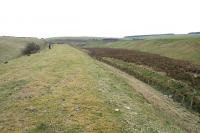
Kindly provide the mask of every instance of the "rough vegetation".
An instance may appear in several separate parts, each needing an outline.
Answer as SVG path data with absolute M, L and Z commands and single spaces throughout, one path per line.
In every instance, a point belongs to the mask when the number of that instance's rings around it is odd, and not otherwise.
M 188 125 L 191 125 L 188 130 L 182 124 L 178 124 L 174 121 L 181 116 L 168 117 L 164 116 L 160 111 L 149 103 L 127 83 L 125 79 L 117 75 L 101 65 L 99 62 L 93 59 L 86 54 L 69 46 L 56 46 L 51 50 L 46 49 L 29 57 L 25 56 L 12 60 L 7 64 L 1 64 L 0 67 L 0 122 L 0 132 L 7 132 L 83 132 L 148 132 L 198 132 L 198 122 L 193 126 L 188 118 Z M 166 106 L 167 111 L 170 106 Z
M 28 43 L 22 51 L 22 55 L 29 55 L 35 53 L 36 53 L 40 50 L 40 46 L 36 44 L 33 42 L 29 43 Z
M 44 49 L 48 43 L 43 39 L 29 38 L 0 37 L 0 61 L 5 63 L 0 65 L 0 131 L 5 132 L 108 132 L 200 132 L 200 124 L 199 114 L 192 111 L 200 112 L 200 67 L 196 64 L 200 63 L 199 44 L 200 40 L 198 35 L 164 35 L 158 36 L 142 36 L 127 38 L 107 38 L 85 37 L 68 37 L 48 38 L 47 40 L 50 44 L 57 43 L 74 45 L 84 47 L 99 47 L 101 49 L 93 48 L 88 49 L 92 56 L 106 63 L 103 63 L 93 59 L 83 52 L 70 46 L 55 46 L 52 50 Z M 23 56 L 16 59 L 12 59 L 25 54 L 31 54 L 35 52 L 32 56 Z M 180 103 L 173 102 L 172 98 Z M 183 105 L 191 109 L 185 109 Z M 40 49 L 41 53 L 36 53 Z M 119 71 L 120 69 L 126 72 Z M 140 80 L 135 79 L 134 76 Z
M 161 90 L 167 92 L 174 98 L 174 99 L 185 104 L 186 106 L 190 107 L 194 110 L 200 112 L 200 67 L 199 65 L 195 65 L 185 61 L 177 60 L 164 57 L 158 55 L 141 52 L 136 51 L 132 50 L 119 49 L 105 48 L 88 48 L 86 49 L 90 51 L 90 55 L 95 57 L 98 59 L 102 59 L 102 57 L 108 57 L 122 60 L 126 62 L 128 62 L 127 63 L 117 62 L 113 62 L 109 60 L 105 60 L 108 62 L 113 65 L 118 67 L 132 74 L 142 80 L 152 85 L 156 85 L 163 89 Z M 181 81 L 185 83 L 170 81 L 172 80 L 167 80 L 163 81 L 159 78 L 155 78 L 155 76 L 150 73 L 141 73 L 141 71 L 137 71 L 134 67 L 129 64 L 127 64 L 129 62 L 136 63 L 136 64 L 141 65 L 147 66 L 157 71 L 164 72 L 168 76 L 174 79 Z

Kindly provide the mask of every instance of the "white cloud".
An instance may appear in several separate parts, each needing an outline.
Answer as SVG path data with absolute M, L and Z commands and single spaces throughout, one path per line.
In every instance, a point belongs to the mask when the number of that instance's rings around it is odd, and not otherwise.
M 118 37 L 127 35 L 142 34 L 165 33 L 186 33 L 192 31 L 200 31 L 200 18 L 199 16 L 200 10 L 199 6 L 200 2 L 199 0 L 0 0 L 0 35 L 29 36 L 43 37 L 54 36 L 111 36 Z

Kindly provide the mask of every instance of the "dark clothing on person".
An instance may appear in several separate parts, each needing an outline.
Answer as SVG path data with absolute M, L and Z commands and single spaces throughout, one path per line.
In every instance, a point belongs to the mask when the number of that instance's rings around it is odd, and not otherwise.
M 49 44 L 49 49 L 51 49 L 51 44 Z

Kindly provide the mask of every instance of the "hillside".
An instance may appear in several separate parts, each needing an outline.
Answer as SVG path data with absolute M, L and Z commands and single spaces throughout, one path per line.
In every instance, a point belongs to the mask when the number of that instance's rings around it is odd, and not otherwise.
M 125 39 L 127 40 L 122 40 L 115 42 L 101 44 L 95 43 L 90 44 L 83 46 L 86 47 L 103 47 L 116 48 L 131 49 L 140 51 L 145 52 L 157 54 L 168 57 L 176 59 L 178 59 L 190 61 L 194 63 L 200 64 L 200 36 L 196 35 L 171 35 L 170 37 L 156 38 L 151 37 L 151 39 L 137 40 Z
M 41 48 L 45 47 L 46 43 L 44 40 L 36 38 L 24 37 L 15 37 L 4 36 L 0 37 L 0 63 L 17 57 L 21 55 L 22 48 L 23 49 L 26 45 L 26 44 L 30 42 L 34 42 L 39 45 L 40 45 Z
M 59 45 L 50 50 L 46 49 L 36 54 L 29 56 L 25 56 L 12 60 L 7 64 L 0 64 L 0 102 L 1 106 L 0 111 L 0 131 L 5 132 L 92 132 L 165 132 L 199 132 L 198 116 L 195 115 L 177 105 L 175 106 L 173 102 L 167 99 L 167 106 L 162 107 L 158 104 L 165 102 L 155 100 L 151 101 L 144 99 L 148 95 L 147 91 L 145 97 L 134 89 L 134 84 L 137 84 L 137 88 L 142 86 L 138 83 L 132 83 L 132 86 L 128 83 L 126 78 L 122 77 L 118 74 L 116 74 L 121 72 L 112 71 L 107 67 L 89 56 L 85 53 L 68 45 Z M 166 99 L 159 92 L 151 93 L 152 96 L 162 99 Z M 142 84 L 144 90 L 149 87 Z M 178 114 L 174 114 L 172 113 L 177 110 Z M 170 113 L 164 112 L 169 111 Z
M 46 38 L 45 41 L 46 39 L 48 43 L 53 44 L 66 44 L 75 45 L 82 46 L 95 45 L 93 44 L 97 45 L 101 45 L 106 44 L 112 42 L 116 42 L 120 40 L 120 38 L 111 38 L 95 37 L 55 37 L 51 38 Z

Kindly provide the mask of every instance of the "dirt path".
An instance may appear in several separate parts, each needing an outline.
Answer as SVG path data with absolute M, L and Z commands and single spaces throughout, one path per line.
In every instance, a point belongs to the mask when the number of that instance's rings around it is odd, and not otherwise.
M 132 76 L 118 69 L 104 63 L 100 62 L 99 63 L 100 65 L 107 68 L 119 76 L 124 77 L 122 78 L 126 79 L 130 86 L 132 86 L 138 93 L 142 94 L 145 99 L 155 107 L 158 111 L 158 115 L 160 115 L 163 117 L 169 117 L 173 119 L 176 123 L 189 132 L 200 132 L 200 119 L 198 115 L 189 111 L 177 103 L 173 102 L 170 98 L 166 97 L 162 94 L 148 85 L 139 80 Z

